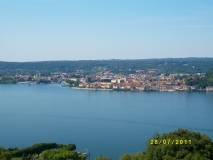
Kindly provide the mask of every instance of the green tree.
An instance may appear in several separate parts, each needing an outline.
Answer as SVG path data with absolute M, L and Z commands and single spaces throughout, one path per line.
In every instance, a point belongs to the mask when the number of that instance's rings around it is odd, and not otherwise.
M 111 160 L 111 159 L 107 157 L 103 157 L 101 156 L 97 158 L 94 158 L 94 160 Z
M 194 76 L 194 77 L 193 79 L 185 78 L 185 81 L 186 85 L 190 86 L 191 85 L 195 86 L 199 89 L 200 88 L 205 88 L 207 86 L 213 86 L 213 71 L 209 72 L 205 75 L 205 77 Z
M 213 144 L 208 136 L 200 134 L 201 133 L 195 132 L 194 132 L 182 129 L 167 134 L 163 134 L 163 135 L 157 138 L 158 142 L 159 141 L 166 140 L 175 140 L 174 143 L 176 144 L 150 144 L 150 141 L 147 144 L 146 152 L 145 157 L 154 158 L 158 157 L 159 160 L 165 158 L 163 157 L 167 155 L 177 159 L 182 159 L 186 157 L 191 154 L 196 154 L 203 158 L 212 159 L 213 159 Z M 179 139 L 184 141 L 181 141 L 185 143 L 185 139 L 188 144 L 180 144 L 180 143 Z M 156 139 L 156 137 L 154 136 L 149 140 L 151 140 Z M 176 143 L 176 139 L 178 143 L 177 145 Z
M 175 160 L 179 159 L 186 160 L 208 160 L 213 159 L 213 143 L 209 137 L 198 132 L 194 132 L 187 130 L 181 129 L 179 129 L 176 131 L 161 135 L 156 133 L 151 137 L 147 143 L 146 151 L 144 154 L 139 152 L 140 153 L 132 154 L 125 154 L 119 158 L 121 159 L 119 160 Z M 163 139 L 164 141 L 165 144 L 163 144 Z M 169 143 L 168 145 L 169 141 L 170 139 L 170 145 Z M 161 140 L 161 144 L 159 144 L 160 142 Z M 179 141 L 182 140 L 184 141 Z
M 76 145 L 74 144 L 68 144 L 66 147 L 67 149 L 71 151 L 76 150 Z
M 67 80 L 66 83 L 69 83 L 70 87 L 75 86 L 73 87 L 78 87 L 80 83 L 80 81 L 75 81 Z
M 21 149 L 17 149 L 17 148 L 12 151 L 11 152 L 14 157 L 22 157 L 23 155 L 28 156 L 29 154 L 33 154 L 31 155 L 35 154 L 39 155 L 41 152 L 45 150 L 57 148 L 57 144 L 55 143 L 37 143 L 39 144 L 35 144 L 32 146 Z
M 121 159 L 119 160 L 132 160 L 132 155 L 130 154 L 125 154 L 119 158 Z
M 11 154 L 3 148 L 0 147 L 0 160 L 11 160 L 12 158 Z
M 45 160 L 65 160 L 69 159 L 78 160 L 85 160 L 86 158 L 86 156 L 85 155 L 77 154 L 77 152 L 68 150 L 63 148 L 59 149 L 53 150 L 46 150 L 41 153 L 41 157 Z
M 9 77 L 5 77 L 7 76 L 3 77 L 0 79 L 0 84 L 15 84 L 16 82 L 13 78 Z
M 144 154 L 140 152 L 138 152 L 134 154 L 125 154 L 121 156 L 119 160 L 144 160 Z
M 143 160 L 144 158 L 144 154 L 140 152 L 137 152 L 135 155 L 134 153 L 131 160 Z

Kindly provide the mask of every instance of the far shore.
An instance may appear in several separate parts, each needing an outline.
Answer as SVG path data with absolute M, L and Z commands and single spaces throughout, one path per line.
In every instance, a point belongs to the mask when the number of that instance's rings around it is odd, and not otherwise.
M 74 87 L 70 87 L 73 89 L 87 90 L 100 90 L 109 91 L 113 91 L 113 89 L 108 89 L 94 88 L 84 88 Z
M 202 89 L 197 90 L 199 89 L 189 90 L 173 90 L 175 89 L 169 90 L 146 90 L 132 89 L 134 90 L 130 89 L 115 89 L 109 88 L 111 89 L 107 88 L 106 89 L 104 88 L 87 88 L 75 87 L 71 87 L 68 85 L 60 85 L 66 87 L 70 87 L 71 89 L 84 90 L 89 90 L 98 91 L 96 90 L 103 91 L 123 91 L 138 92 L 212 92 L 212 90 L 209 91 L 205 89 L 200 90 Z M 29 82 L 29 81 L 27 82 L 21 82 L 15 83 L 13 84 L 32 85 L 45 85 L 47 84 L 41 83 L 38 84 L 34 82 Z M 59 84 L 57 83 L 46 83 L 49 84 Z M 5 85 L 4 84 L 4 83 L 0 83 L 1 84 Z M 12 83 L 8 83 L 6 84 L 10 84 Z

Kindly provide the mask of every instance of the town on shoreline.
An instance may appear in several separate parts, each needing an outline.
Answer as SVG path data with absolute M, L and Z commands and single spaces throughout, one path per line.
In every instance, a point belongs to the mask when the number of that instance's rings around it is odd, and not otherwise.
M 113 73 L 108 70 L 103 71 L 86 75 L 84 77 L 80 76 L 81 70 L 78 70 L 74 73 L 54 72 L 47 76 L 44 76 L 39 73 L 35 75 L 25 74 L 26 75 L 17 74 L 14 76 L 0 77 L 0 83 L 3 84 L 30 84 L 28 85 L 35 84 L 43 84 L 58 83 L 62 86 L 69 86 L 75 89 L 99 90 L 128 91 L 213 91 L 213 86 L 198 87 L 200 85 L 191 85 L 194 79 L 203 79 L 206 75 L 205 73 L 187 74 L 188 73 L 170 74 L 159 74 L 159 69 L 148 69 L 147 71 L 141 70 L 137 70 L 135 74 L 130 74 L 126 75 L 121 73 L 117 74 Z

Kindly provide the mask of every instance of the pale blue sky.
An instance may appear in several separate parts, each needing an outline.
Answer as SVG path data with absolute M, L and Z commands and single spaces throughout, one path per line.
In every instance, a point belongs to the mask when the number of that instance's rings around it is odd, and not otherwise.
M 0 61 L 34 61 L 57 60 L 89 60 L 112 59 L 136 59 L 159 58 L 200 57 L 213 57 L 213 0 L 0 0 Z

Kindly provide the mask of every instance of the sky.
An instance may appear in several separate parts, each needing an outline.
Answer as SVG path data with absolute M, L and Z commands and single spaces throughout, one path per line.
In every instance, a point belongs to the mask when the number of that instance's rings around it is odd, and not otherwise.
M 120 59 L 138 59 L 161 58 L 175 58 L 198 57 L 213 57 L 213 0 L 0 0 L 0 61 L 22 62 L 31 61 L 68 60 L 87 60 Z

